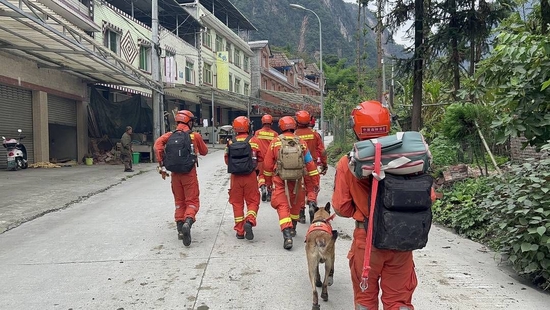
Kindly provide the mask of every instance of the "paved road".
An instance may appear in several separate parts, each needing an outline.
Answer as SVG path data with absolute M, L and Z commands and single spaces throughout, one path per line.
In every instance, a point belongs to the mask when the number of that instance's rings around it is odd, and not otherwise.
M 228 179 L 220 150 L 200 159 L 201 208 L 192 231 L 193 243 L 186 249 L 177 238 L 173 218 L 173 202 L 168 179 L 164 181 L 154 172 L 152 164 L 139 164 L 137 169 L 144 172 L 126 175 L 107 166 L 80 167 L 0 173 L 0 215 L 5 227 L 13 227 L 0 235 L 0 309 L 287 309 L 311 309 L 311 295 L 302 240 L 307 226 L 301 225 L 292 251 L 283 250 L 276 212 L 266 203 L 261 205 L 254 241 L 238 240 L 234 236 L 231 206 L 227 202 Z M 493 253 L 487 252 L 482 246 L 434 226 L 427 248 L 414 252 L 420 284 L 413 299 L 417 309 L 549 309 L 550 296 L 517 281 L 507 269 L 499 267 Z M 322 309 L 353 309 L 351 286 L 346 256 L 350 245 L 353 224 L 350 219 L 337 218 L 333 224 L 342 233 L 337 245 L 335 283 L 329 290 L 329 301 L 321 303 Z M 331 167 L 322 185 L 320 204 L 330 199 L 334 171 Z M 22 218 L 36 218 L 20 225 Z M 57 212 L 45 211 L 65 207 Z

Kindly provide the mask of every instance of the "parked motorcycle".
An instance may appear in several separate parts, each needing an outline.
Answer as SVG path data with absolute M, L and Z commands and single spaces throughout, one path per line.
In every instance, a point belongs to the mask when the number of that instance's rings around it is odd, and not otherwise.
M 26 147 L 20 141 L 26 137 L 21 135 L 22 131 L 21 129 L 18 129 L 19 135 L 19 139 L 11 138 L 7 138 L 2 136 L 3 141 L 3 145 L 7 150 L 7 169 L 10 170 L 26 169 L 28 167 L 27 152 Z

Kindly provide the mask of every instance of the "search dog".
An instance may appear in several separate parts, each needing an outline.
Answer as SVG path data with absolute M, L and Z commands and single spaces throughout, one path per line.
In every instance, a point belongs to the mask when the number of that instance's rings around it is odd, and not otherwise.
M 336 214 L 330 215 L 331 207 L 330 201 L 322 208 L 314 207 L 314 215 L 313 220 L 306 234 L 305 247 L 308 266 L 309 277 L 313 291 L 313 303 L 312 310 L 320 310 L 320 306 L 318 302 L 318 293 L 316 287 L 322 287 L 321 297 L 324 301 L 328 301 L 328 286 L 332 286 L 333 282 L 335 255 L 335 244 L 338 234 L 336 230 L 332 230 L 330 222 Z M 319 264 L 325 263 L 324 281 L 322 283 L 319 271 Z

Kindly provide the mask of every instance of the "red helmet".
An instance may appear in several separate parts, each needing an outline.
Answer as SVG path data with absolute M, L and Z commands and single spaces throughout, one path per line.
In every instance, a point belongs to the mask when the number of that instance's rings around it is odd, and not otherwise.
M 359 140 L 363 140 L 375 138 L 388 135 L 391 124 L 391 117 L 387 108 L 383 107 L 381 103 L 377 101 L 371 100 L 360 103 L 357 107 L 352 110 L 351 117 L 352 126 L 355 133 Z
M 282 132 L 290 130 L 295 130 L 296 128 L 296 121 L 290 116 L 285 116 L 280 118 L 278 124 L 281 131 Z
M 248 133 L 250 123 L 248 118 L 244 116 L 240 116 L 236 118 L 235 118 L 233 122 L 233 130 L 238 133 Z
M 190 121 L 194 121 L 195 119 L 193 113 L 187 110 L 180 110 L 175 117 L 175 119 L 176 123 L 180 123 L 189 124 Z
M 296 121 L 299 125 L 303 125 L 305 126 L 309 125 L 309 124 L 311 117 L 310 113 L 304 110 L 299 110 L 301 111 L 297 111 L 295 115 Z
M 262 125 L 265 124 L 272 124 L 273 122 L 273 117 L 271 115 L 267 114 L 266 113 L 263 117 L 262 115 L 261 121 Z
M 315 116 L 314 118 L 312 115 L 309 125 L 310 127 L 314 127 L 316 122 Z

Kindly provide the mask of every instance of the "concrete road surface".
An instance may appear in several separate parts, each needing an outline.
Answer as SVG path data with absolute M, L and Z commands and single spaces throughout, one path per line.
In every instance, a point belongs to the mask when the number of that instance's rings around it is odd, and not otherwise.
M 99 166 L 80 177 L 72 172 L 91 167 L 61 168 L 74 170 L 48 172 L 28 170 L 24 173 L 56 174 L 41 184 L 20 181 L 19 189 L 7 186 L 6 174 L 0 172 L 0 215 L 5 227 L 13 227 L 0 235 L 0 309 L 116 309 L 311 309 L 311 290 L 307 274 L 303 238 L 307 225 L 299 225 L 294 247 L 291 251 L 283 250 L 276 211 L 267 203 L 261 203 L 254 241 L 237 240 L 234 233 L 232 210 L 227 201 L 229 180 L 223 160 L 223 152 L 218 150 L 200 159 L 199 176 L 201 191 L 201 208 L 192 231 L 193 243 L 185 248 L 177 238 L 173 214 L 174 205 L 169 180 L 163 181 L 153 169 L 153 164 L 139 164 L 136 169 L 144 171 L 130 178 L 107 178 L 109 171 Z M 419 282 L 414 298 L 415 307 L 420 310 L 469 309 L 550 309 L 550 296 L 519 281 L 507 269 L 499 266 L 494 253 L 489 252 L 481 245 L 459 237 L 434 225 L 427 248 L 414 252 Z M 350 246 L 353 224 L 351 219 L 335 218 L 334 227 L 339 230 L 334 285 L 329 288 L 329 302 L 321 302 L 322 309 L 353 309 L 353 299 L 346 255 Z M 319 203 L 323 204 L 331 198 L 334 168 L 324 178 Z M 62 186 L 86 189 L 94 195 L 87 196 L 78 191 L 60 190 Z M 25 212 L 22 203 L 28 209 L 47 210 L 66 207 L 58 212 Z M 25 186 L 33 188 L 33 194 L 22 192 Z M 52 181 L 57 183 L 58 194 L 53 193 Z M 22 217 L 33 219 L 19 226 Z

